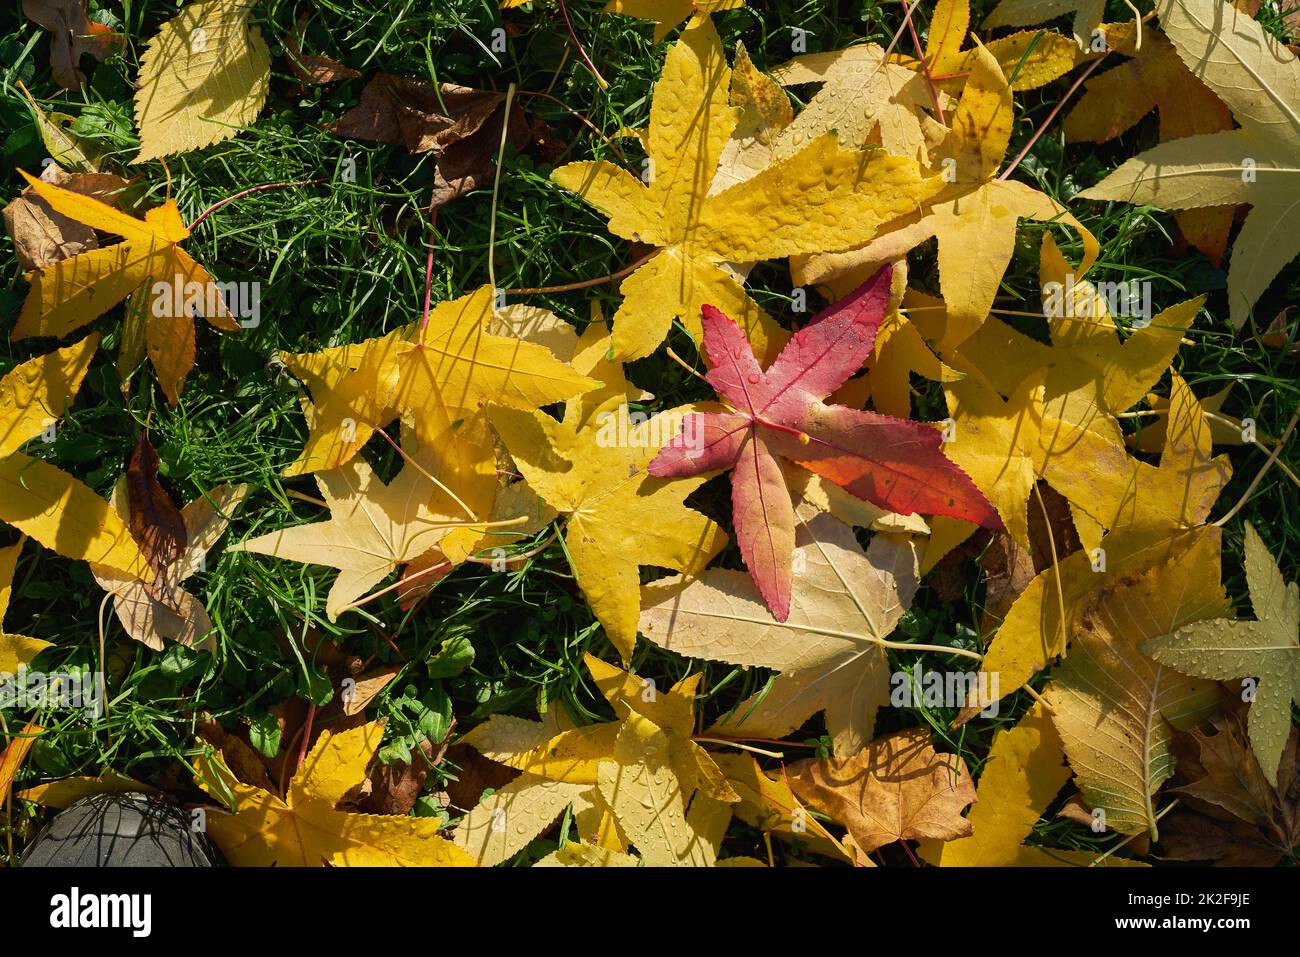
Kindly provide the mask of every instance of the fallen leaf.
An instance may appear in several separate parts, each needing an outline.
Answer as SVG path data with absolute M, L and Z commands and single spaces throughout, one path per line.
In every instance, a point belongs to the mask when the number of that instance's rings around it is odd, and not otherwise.
M 66 90 L 77 91 L 87 79 L 78 66 L 82 56 L 89 55 L 101 62 L 121 46 L 123 38 L 108 27 L 88 19 L 85 0 L 23 0 L 22 11 L 27 18 L 51 33 L 50 63 L 54 81 Z
M 130 793 L 159 794 L 158 789 L 111 770 L 98 777 L 76 776 L 33 787 L 17 793 L 17 797 L 46 807 L 65 809 L 83 798 L 99 794 L 126 794 Z
M 708 753 L 689 738 L 694 732 L 694 699 L 701 675 L 690 676 L 662 694 L 651 682 L 587 655 L 584 659 L 598 687 L 619 716 L 612 721 L 557 732 L 555 721 L 533 722 L 502 715 L 493 716 L 461 739 L 488 758 L 522 772 L 516 779 L 480 801 L 458 825 L 453 839 L 485 867 L 507 860 L 550 827 L 567 806 L 574 806 L 579 837 L 620 853 L 632 842 L 647 865 L 712 866 L 736 794 Z
M 1100 24 L 1104 14 L 1105 0 L 1002 0 L 983 21 L 983 26 L 987 28 L 1003 26 L 1032 26 L 1073 12 L 1074 16 L 1072 27 L 1074 39 L 1080 47 L 1087 48 L 1091 41 L 1094 31 Z
M 1030 30 L 987 41 L 983 45 L 997 60 L 1015 92 L 1039 88 L 1059 78 L 1075 66 L 1081 59 L 1079 44 L 1052 31 Z M 973 68 L 977 47 L 963 49 L 970 19 L 970 0 L 938 0 L 932 13 L 925 48 L 925 61 L 936 85 L 941 90 L 956 92 L 964 85 L 965 75 Z M 921 65 L 913 61 L 907 65 L 919 70 Z
M 1220 620 L 1186 623 L 1177 629 L 1169 628 L 1143 645 L 1143 652 L 1180 672 L 1202 678 L 1227 679 L 1257 678 L 1258 686 L 1242 684 L 1254 692 L 1249 713 L 1249 739 L 1267 781 L 1276 788 L 1279 784 L 1277 770 L 1291 727 L 1291 700 L 1300 701 L 1300 584 L 1284 582 L 1281 571 L 1249 521 L 1245 526 L 1245 564 L 1247 584 L 1256 620 Z
M 205 147 L 229 138 L 256 119 L 267 98 L 270 73 L 270 53 L 258 29 L 246 24 L 255 0 L 197 0 L 186 5 L 160 28 L 142 54 L 135 99 L 135 119 L 142 143 L 134 164 Z
M 788 158 L 826 131 L 835 130 L 843 147 L 858 149 L 877 142 L 890 154 L 909 158 L 923 164 L 928 161 L 926 135 L 921 123 L 922 109 L 932 105 L 930 90 L 922 74 L 886 61 L 884 50 L 875 43 L 851 46 L 840 51 L 802 55 L 772 70 L 774 78 L 784 86 L 818 83 L 822 86 L 778 137 L 773 150 L 774 159 Z
M 120 483 L 110 502 L 116 513 L 131 524 L 132 535 L 148 558 L 155 577 L 149 582 L 94 562 L 90 567 L 97 583 L 113 596 L 114 612 L 128 636 L 153 650 L 162 651 L 169 640 L 190 647 L 202 646 L 214 654 L 213 624 L 202 602 L 183 587 L 183 583 L 205 567 L 206 555 L 225 531 L 229 520 L 249 492 L 248 485 L 217 486 L 179 511 L 154 480 L 154 492 L 164 504 L 158 512 L 168 514 L 167 524 L 179 523 L 168 531 L 167 550 L 160 553 L 158 539 L 145 534 L 152 527 L 141 522 L 132 501 L 130 479 Z M 137 523 L 144 525 L 144 531 L 137 531 Z
M 26 540 L 20 540 L 17 544 L 0 549 L 0 678 L 11 676 L 27 665 L 43 650 L 53 644 L 43 640 L 5 632 L 2 624 L 12 596 L 13 580 L 17 562 Z
M 1175 790 L 1184 796 L 1182 806 L 1162 823 L 1161 856 L 1181 860 L 1209 860 L 1224 866 L 1274 866 L 1300 843 L 1300 778 L 1295 773 L 1300 734 L 1293 726 L 1283 752 L 1277 786 L 1269 785 L 1248 742 L 1246 724 L 1233 714 L 1215 719 L 1213 736 L 1194 729 L 1191 734 L 1196 754 L 1180 758 L 1180 772 L 1188 782 Z
M 1084 93 L 1066 117 L 1063 129 L 1067 142 L 1108 142 L 1123 133 L 1154 109 L 1159 112 L 1159 135 L 1161 143 L 1196 135 L 1232 130 L 1232 115 L 1226 105 L 1183 63 L 1171 42 L 1156 29 L 1143 28 L 1138 48 L 1136 24 L 1130 22 L 1101 26 L 1108 50 L 1131 58 L 1108 71 L 1087 80 Z M 1174 216 L 1183 234 L 1215 264 L 1225 255 L 1234 209 L 1227 206 L 1184 211 Z
M 6 230 L 14 243 L 15 254 L 22 270 L 44 269 L 60 261 L 99 248 L 95 233 L 91 227 L 54 210 L 47 202 L 28 187 L 5 206 L 3 212 Z M 54 162 L 42 170 L 41 179 L 74 192 L 100 199 L 111 204 L 116 194 L 128 185 L 126 181 L 112 174 L 96 173 L 66 173 Z
M 1052 853 L 1023 845 L 1035 824 L 1069 778 L 1059 736 L 1042 707 L 1036 704 L 1014 727 L 996 732 L 977 784 L 975 802 L 966 818 L 971 833 L 953 840 L 922 840 L 917 853 L 927 862 L 941 866 L 1051 866 L 1058 863 Z
M 62 337 L 99 317 L 138 289 L 148 286 L 151 303 L 150 335 L 162 334 L 169 346 L 190 357 L 188 362 L 164 375 L 165 367 L 155 358 L 164 391 L 173 407 L 193 360 L 194 331 L 192 314 L 202 314 L 210 324 L 221 331 L 239 330 L 212 275 L 177 245 L 190 236 L 173 199 L 145 213 L 143 220 L 131 217 L 96 199 L 23 175 L 37 195 L 56 212 L 95 229 L 123 236 L 123 243 L 88 251 L 26 274 L 32 287 L 10 337 L 15 341 L 32 336 Z
M 284 474 L 295 475 L 343 466 L 380 429 L 407 413 L 422 444 L 462 461 L 464 469 L 483 475 L 496 473 L 483 411 L 489 403 L 531 410 L 598 387 L 598 381 L 579 374 L 542 346 L 508 335 L 493 334 L 488 326 L 494 316 L 492 289 L 486 285 L 460 298 L 439 303 L 430 311 L 427 326 L 418 321 L 401 326 L 384 336 L 308 354 L 280 354 L 287 368 L 306 383 L 315 401 L 315 417 L 304 451 Z M 450 449 L 458 442 L 464 447 L 457 453 Z
M 915 162 L 874 151 L 865 154 L 841 149 L 833 135 L 819 136 L 796 154 L 721 192 L 707 193 L 738 120 L 728 101 L 730 75 L 716 30 L 707 22 L 687 29 L 669 51 L 651 106 L 645 181 L 608 162 L 575 162 L 554 171 L 554 180 L 609 216 L 608 230 L 622 238 L 660 248 L 620 283 L 624 301 L 613 318 L 614 357 L 624 361 L 649 355 L 665 337 L 675 317 L 680 319 L 698 340 L 700 307 L 709 302 L 738 320 L 760 357 L 772 358 L 787 335 L 750 297 L 727 263 L 745 263 L 803 253 L 847 248 L 870 239 L 879 224 L 911 211 L 917 202 L 939 190 L 938 178 L 923 180 Z
M 569 518 L 564 533 L 565 548 L 578 584 L 624 662 L 630 661 L 636 638 L 641 565 L 665 567 L 690 574 L 698 572 L 726 545 L 726 535 L 716 524 L 684 503 L 706 479 L 665 480 L 653 477 L 646 470 L 683 417 L 683 409 L 668 410 L 644 421 L 634 419 L 625 398 L 629 388 L 619 365 L 604 360 L 611 340 L 595 325 L 584 336 L 573 368 L 605 383 L 605 387 L 568 401 L 562 423 L 541 412 L 492 406 L 488 415 L 520 472 L 546 503 Z
M 1176 211 L 1248 203 L 1252 207 L 1234 242 L 1227 283 L 1231 322 L 1240 329 L 1265 288 L 1300 250 L 1300 235 L 1286 228 L 1287 217 L 1300 195 L 1300 180 L 1293 161 L 1300 148 L 1300 133 L 1292 105 L 1300 100 L 1300 64 L 1294 54 L 1249 17 L 1212 0 L 1159 0 L 1156 6 L 1164 30 L 1183 62 L 1229 107 L 1241 125 L 1239 129 L 1182 138 L 1161 144 L 1124 163 L 1097 185 L 1079 194 L 1080 198 L 1146 204 Z
M 300 15 L 295 25 L 295 30 L 285 41 L 285 56 L 291 72 L 304 84 L 317 85 L 325 85 L 347 79 L 360 77 L 361 73 L 329 57 L 321 55 L 304 54 L 301 49 L 299 37 L 304 36 L 312 17 L 308 12 Z
M 147 432 L 142 431 L 138 436 L 128 463 L 125 477 L 130 530 L 157 576 L 184 553 L 187 545 L 187 533 L 184 517 L 161 485 L 158 478 L 159 459 L 156 451 L 149 441 Z
M 100 496 L 80 481 L 44 461 L 19 451 L 22 446 L 46 432 L 67 410 L 82 383 L 98 343 L 97 333 L 72 345 L 18 364 L 0 379 L 0 521 L 10 524 L 46 547 L 69 558 L 98 562 L 150 581 L 153 573 L 125 524 Z
M 915 546 L 905 537 L 875 534 L 865 554 L 850 528 L 824 513 L 807 516 L 801 509 L 797 521 L 792 564 L 795 569 L 788 616 L 782 623 L 771 616 L 753 582 L 742 572 L 713 568 L 694 577 L 676 576 L 643 587 L 641 630 L 650 641 L 677 654 L 779 671 L 774 683 L 740 704 L 712 732 L 758 738 L 780 738 L 798 729 L 813 715 L 823 710 L 837 757 L 853 755 L 871 740 L 877 711 L 890 700 L 890 667 L 884 643 L 911 602 L 917 588 Z
M 631 855 L 590 844 L 585 844 L 569 841 L 555 851 L 538 861 L 534 867 L 640 867 L 639 859 Z
M 792 338 L 766 372 L 761 369 L 739 327 L 717 308 L 704 306 L 704 348 L 710 367 L 707 380 L 735 411 L 691 414 L 683 418 L 681 431 L 648 466 L 651 476 L 684 477 L 732 468 L 732 512 L 743 560 L 777 620 L 785 620 L 789 610 L 794 513 L 781 459 L 793 462 L 890 512 L 949 515 L 1000 528 L 998 514 L 965 474 L 940 452 L 941 435 L 927 425 L 823 403 L 869 356 L 889 294 L 889 269 L 884 269 L 847 298 L 818 314 Z
M 316 482 L 330 513 L 328 520 L 281 529 L 232 546 L 230 550 L 256 553 L 288 560 L 337 568 L 339 573 L 326 599 L 326 613 L 332 622 L 354 602 L 401 565 L 420 556 L 457 529 L 482 529 L 483 522 L 466 515 L 450 493 L 429 478 L 441 471 L 433 454 L 408 443 L 408 461 L 390 483 L 384 483 L 364 459 L 354 458 L 345 465 L 315 474 Z
M 712 13 L 742 8 L 747 0 L 609 0 L 603 12 L 620 14 L 655 21 L 654 42 L 658 43 L 677 26 L 689 18 L 693 28 L 707 19 Z
M 363 89 L 359 103 L 328 127 L 333 133 L 353 139 L 370 140 L 403 146 L 411 153 L 431 152 L 435 157 L 435 175 L 430 208 L 434 211 L 458 197 L 491 184 L 501 137 L 504 94 L 449 84 L 435 85 L 419 79 L 381 73 L 372 78 Z M 506 140 L 514 149 L 521 149 L 537 139 L 540 131 L 516 105 L 511 108 Z
M 1208 526 L 1197 533 L 1186 551 L 1170 560 L 1103 586 L 1081 611 L 1068 656 L 1044 694 L 1079 786 L 1090 806 L 1103 812 L 1106 828 L 1130 835 L 1148 831 L 1153 840 L 1159 839 L 1153 795 L 1173 773 L 1172 728 L 1191 729 L 1220 707 L 1221 697 L 1215 684 L 1186 678 L 1139 651 L 1142 641 L 1170 632 L 1187 623 L 1220 617 L 1230 608 L 1218 578 L 1220 529 Z
M 440 835 L 438 819 L 344 813 L 334 807 L 364 776 L 382 738 L 382 725 L 378 722 L 340 733 L 324 731 L 289 784 L 283 799 L 265 790 L 240 783 L 216 755 L 199 759 L 200 786 L 222 804 L 225 810 L 211 810 L 206 815 L 207 832 L 233 866 L 473 866 L 470 856 Z
M 956 755 L 935 753 L 928 729 L 905 730 L 871 742 L 863 749 L 847 759 L 808 759 L 787 765 L 786 772 L 793 790 L 805 803 L 843 823 L 862 852 L 868 853 L 894 841 L 928 838 L 950 840 L 971 835 L 971 823 L 960 813 L 977 795 L 964 761 Z
M 998 176 L 1010 138 L 1014 119 L 1011 88 L 991 52 L 981 48 L 977 50 L 961 99 L 952 117 L 952 132 L 936 152 L 936 168 L 947 185 L 936 195 L 923 198 L 916 209 L 879 229 L 875 239 L 848 252 L 798 257 L 792 261 L 792 273 L 797 284 L 817 284 L 848 272 L 859 279 L 882 264 L 904 258 L 914 247 L 937 236 L 940 289 L 950 317 L 957 322 L 979 324 L 990 312 L 1000 283 L 1014 253 L 1017 224 L 1022 219 L 1069 225 L 1082 239 L 1084 254 L 1076 275 L 1084 276 L 1098 255 L 1098 243 L 1089 231 L 1051 197 L 1020 182 Z M 971 249 L 981 250 L 979 258 L 971 258 Z
M 45 729 L 33 722 L 28 722 L 19 733 L 11 737 L 3 751 L 0 751 L 0 806 L 6 805 L 9 801 L 13 781 L 21 768 L 36 739 Z

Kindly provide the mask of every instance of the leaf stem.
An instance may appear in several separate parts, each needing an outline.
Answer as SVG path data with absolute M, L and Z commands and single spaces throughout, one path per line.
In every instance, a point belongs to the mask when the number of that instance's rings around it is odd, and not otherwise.
M 580 56 L 591 72 L 602 90 L 608 89 L 609 85 L 594 65 L 574 30 L 566 7 L 565 0 L 557 0 L 561 12 L 568 32 Z
M 236 200 L 252 194 L 269 190 L 322 184 L 326 180 L 318 179 L 310 180 L 265 184 L 248 188 L 224 198 L 205 209 L 186 229 L 191 232 L 215 211 Z

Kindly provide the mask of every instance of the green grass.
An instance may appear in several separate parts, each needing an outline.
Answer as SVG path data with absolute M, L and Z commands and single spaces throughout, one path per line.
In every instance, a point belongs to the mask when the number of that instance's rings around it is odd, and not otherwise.
M 443 209 L 434 236 L 421 213 L 434 174 L 431 156 L 341 139 L 323 128 L 354 104 L 366 77 L 384 71 L 483 88 L 549 91 L 607 134 L 644 124 L 664 47 L 652 46 L 650 24 L 603 14 L 588 0 L 569 2 L 575 31 L 611 86 L 603 91 L 571 48 L 557 7 L 546 1 L 504 15 L 517 31 L 499 62 L 485 46 L 502 16 L 487 0 L 321 2 L 302 47 L 364 71 L 365 78 L 298 91 L 281 57 L 300 5 L 267 0 L 253 14 L 275 57 L 270 100 L 257 124 L 225 143 L 170 159 L 170 191 L 188 222 L 211 204 L 252 185 L 322 179 L 322 184 L 257 193 L 221 208 L 196 231 L 187 249 L 221 279 L 262 281 L 261 326 L 232 336 L 200 328 L 197 366 L 175 411 L 169 408 L 144 368 L 124 399 L 114 365 L 122 309 L 97 322 L 104 346 L 55 443 L 38 452 L 107 494 L 121 473 L 139 429 L 149 427 L 174 497 L 186 502 L 220 482 L 247 482 L 256 489 L 223 542 L 322 518 L 322 509 L 289 493 L 317 494 L 311 480 L 280 478 L 306 437 L 297 386 L 274 358 L 279 350 L 306 351 L 378 335 L 419 316 L 427 243 L 436 245 L 432 282 L 435 302 L 487 283 L 489 253 L 505 288 L 548 286 L 606 275 L 628 264 L 635 254 L 606 232 L 602 217 L 548 181 L 551 164 L 527 153 L 506 155 L 497 209 L 495 250 L 489 251 L 491 196 L 482 190 Z M 110 618 L 106 638 L 111 714 L 98 722 L 52 712 L 20 782 L 113 769 L 186 792 L 200 711 L 228 725 L 264 722 L 277 703 L 319 687 L 324 672 L 307 649 L 324 636 L 373 664 L 398 660 L 394 646 L 410 664 L 377 701 L 397 752 L 424 733 L 443 735 L 453 713 L 461 731 L 494 712 L 533 716 L 539 707 L 565 707 L 578 722 L 610 715 L 582 668 L 582 651 L 616 658 L 574 584 L 561 547 L 553 544 L 514 573 L 467 565 L 439 584 L 412 615 L 382 599 L 331 624 L 323 612 L 333 570 L 215 549 L 208 569 L 192 581 L 217 627 L 216 657 L 175 647 L 158 654 L 129 641 Z M 1079 203 L 1071 208 L 1103 243 L 1095 280 L 1150 279 L 1157 310 L 1205 291 L 1211 298 L 1175 362 L 1198 396 L 1235 383 L 1224 412 L 1256 419 L 1261 436 L 1278 436 L 1300 398 L 1296 357 L 1262 344 L 1257 326 L 1235 333 L 1228 324 L 1223 272 L 1195 253 L 1171 252 L 1172 220 L 1166 213 L 1116 204 Z M 22 80 L 45 107 L 79 117 L 74 128 L 121 165 L 134 155 L 130 90 L 142 48 L 177 3 L 91 3 L 92 13 L 127 34 L 127 52 L 96 66 L 84 94 L 62 94 L 50 79 L 46 36 L 8 13 L 0 27 L 2 161 L 8 197 L 22 186 L 13 168 L 37 169 L 45 155 L 15 83 Z M 46 668 L 99 667 L 99 590 L 85 567 L 28 544 L 20 565 L 6 629 L 55 642 L 40 661 Z M 898 4 L 777 0 L 715 17 L 727 48 L 742 40 L 760 69 L 788 60 L 792 26 L 807 31 L 810 52 L 837 49 L 863 37 L 885 43 L 900 20 Z M 1153 118 L 1111 144 L 1065 147 L 1058 122 L 1037 142 L 1016 174 L 1064 202 L 1157 139 Z M 1241 569 L 1241 519 L 1251 519 L 1292 580 L 1300 551 L 1300 496 L 1281 471 L 1273 469 L 1226 532 L 1224 567 L 1233 600 L 1244 615 L 1249 609 Z M 767 674 L 681 658 L 641 641 L 633 667 L 661 684 L 704 669 L 704 716 L 717 717 L 766 684 Z M 973 561 L 966 595 L 946 603 L 925 585 L 900 629 L 908 639 L 977 648 L 982 595 Z M 882 709 L 877 732 L 926 723 L 978 773 L 994 731 L 1015 722 L 1029 702 L 1021 692 L 1004 701 L 1001 714 L 950 732 L 948 710 Z M 568 112 L 542 98 L 521 96 L 523 107 L 551 124 L 565 160 L 616 156 Z M 1023 225 L 998 306 L 1036 309 L 1039 229 Z M 707 394 L 661 354 L 629 367 L 633 382 L 656 393 L 655 410 Z M 579 292 L 529 298 L 582 328 L 594 297 L 609 316 L 619 303 L 615 283 Z M 1070 85 L 1068 78 L 1019 98 L 1011 155 L 1017 153 Z M 772 315 L 787 317 L 791 283 L 782 263 L 757 268 L 749 288 Z M 471 641 L 474 665 L 456 678 L 431 679 L 422 663 L 451 637 Z M 26 292 L 8 243 L 0 244 L 0 319 L 8 329 Z M 1215 514 L 1236 502 L 1266 457 L 1253 447 L 1229 448 L 1235 473 Z M 0 860 L 12 862 L 44 813 L 15 801 Z M 1293 263 L 1256 307 L 1266 320 L 1300 297 L 1300 272 Z M 1040 827 L 1036 838 L 1052 847 L 1110 846 L 1114 837 L 1087 838 L 1057 822 Z M 720 478 L 700 489 L 692 504 L 729 526 L 726 481 Z M 965 669 L 962 658 L 890 652 L 893 668 Z M 935 384 L 916 378 L 915 417 L 942 417 L 943 397 Z M 912 285 L 938 291 L 932 245 L 912 255 Z M 5 345 L 2 369 L 53 347 L 40 339 Z M 736 824 L 727 851 L 765 856 L 758 833 Z M 159 202 L 169 186 L 161 163 L 135 167 Z M 809 749 L 786 749 L 792 758 L 824 746 L 820 717 L 804 729 Z M 383 471 L 395 467 L 391 451 L 373 442 L 369 452 Z M 434 792 L 456 769 L 446 763 L 429 776 L 425 791 Z M 678 328 L 673 349 L 689 357 L 694 347 Z M 355 159 L 356 183 L 342 183 L 338 171 Z M 889 863 L 909 863 L 897 845 L 883 852 Z M 30 715 L 5 712 L 11 733 Z M 1129 17 L 1123 3 L 1110 3 L 1110 20 Z M 1300 471 L 1294 442 L 1281 461 Z M 1053 231 L 1077 261 L 1069 231 Z M 740 567 L 734 545 L 721 561 Z M 992 5 L 976 0 L 974 23 Z M 930 4 L 917 15 L 923 37 Z

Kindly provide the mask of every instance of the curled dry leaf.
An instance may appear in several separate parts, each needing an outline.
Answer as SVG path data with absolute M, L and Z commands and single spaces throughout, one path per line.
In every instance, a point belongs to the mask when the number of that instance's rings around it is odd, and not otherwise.
M 155 574 L 149 582 L 92 561 L 91 570 L 99 586 L 113 595 L 114 611 L 126 634 L 155 651 L 162 651 L 167 640 L 215 652 L 212 621 L 201 601 L 183 587 L 183 583 L 205 567 L 207 553 L 224 534 L 230 519 L 238 509 L 249 491 L 248 485 L 218 486 L 178 510 L 156 480 L 157 459 L 142 432 L 126 476 L 113 492 L 112 507 L 128 524 Z M 136 504 L 143 497 L 147 507 Z
M 807 759 L 787 766 L 787 776 L 796 795 L 809 806 L 831 816 L 845 826 L 860 850 L 866 853 L 899 840 L 937 839 L 950 840 L 971 835 L 971 825 L 961 812 L 976 799 L 976 791 L 965 762 L 957 755 L 936 753 L 930 743 L 929 730 L 916 728 L 871 741 L 863 750 L 845 759 Z
M 12 240 L 20 267 L 25 270 L 43 269 L 68 258 L 99 248 L 94 228 L 55 210 L 29 186 L 5 206 L 3 212 L 5 227 Z M 103 173 L 68 173 L 52 162 L 43 169 L 40 179 L 75 193 L 92 197 L 114 206 L 117 195 L 128 185 L 127 181 L 113 174 Z
M 466 193 L 490 185 L 500 141 L 504 94 L 449 84 L 435 85 L 419 79 L 381 73 L 372 78 L 362 90 L 359 103 L 328 127 L 331 132 L 350 138 L 404 146 L 411 153 L 431 152 L 436 158 L 436 173 L 430 207 L 435 210 Z M 515 149 L 522 149 L 542 134 L 516 105 L 512 105 L 507 133 L 507 142 Z

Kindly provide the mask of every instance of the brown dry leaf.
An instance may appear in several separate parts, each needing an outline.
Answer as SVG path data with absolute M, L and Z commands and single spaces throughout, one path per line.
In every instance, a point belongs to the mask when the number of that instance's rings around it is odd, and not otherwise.
M 1270 348 L 1285 350 L 1288 355 L 1300 353 L 1300 332 L 1294 333 L 1288 332 L 1288 323 L 1290 307 L 1280 311 L 1272 321 L 1261 337 L 1261 341 Z
M 360 714 L 401 670 L 402 665 L 387 665 L 355 678 L 355 683 L 348 687 L 343 697 L 343 713 L 348 716 Z
M 99 248 L 94 229 L 55 210 L 29 186 L 3 208 L 5 228 L 13 241 L 17 260 L 22 270 L 41 269 L 78 254 Z M 113 206 L 115 195 L 128 186 L 127 181 L 113 174 L 101 173 L 67 173 L 55 163 L 49 163 L 42 172 L 40 179 L 81 195 L 91 196 Z
M 51 33 L 50 61 L 53 78 L 64 89 L 75 91 L 85 82 L 85 77 L 79 68 L 79 62 L 84 55 L 90 55 L 100 62 L 109 56 L 122 41 L 122 37 L 114 34 L 110 28 L 88 19 L 85 0 L 23 0 L 22 7 L 25 16 Z
M 441 760 L 442 750 L 438 744 L 426 738 L 413 750 L 410 763 L 398 759 L 388 764 L 374 762 L 366 782 L 366 794 L 354 803 L 356 810 L 366 813 L 390 815 L 408 815 L 413 808 L 429 773 Z
M 205 566 L 207 553 L 226 530 L 229 518 L 238 508 L 248 491 L 248 485 L 219 486 L 180 509 L 181 529 L 171 528 L 164 537 L 136 505 L 130 478 L 125 476 L 115 489 L 110 503 L 119 516 L 130 523 L 131 531 L 154 570 L 155 580 L 148 583 L 110 567 L 92 562 L 91 571 L 99 585 L 114 596 L 114 610 L 127 635 L 154 650 L 162 650 L 167 639 L 193 648 L 207 637 L 204 647 L 211 651 L 215 648 L 210 636 L 213 626 L 201 602 L 182 587 L 185 581 Z M 175 508 L 153 479 L 154 491 L 166 504 L 166 508 Z M 164 509 L 151 494 L 155 514 L 162 514 Z M 141 477 L 136 480 L 147 491 L 149 483 Z M 175 517 L 165 519 L 170 526 Z
M 306 54 L 302 53 L 299 37 L 304 36 L 311 19 L 311 14 L 303 14 L 298 19 L 295 30 L 286 40 L 286 50 L 285 57 L 291 73 L 305 85 L 323 85 L 361 76 L 360 72 L 326 56 Z
M 456 744 L 447 749 L 445 759 L 454 769 L 454 778 L 446 783 L 444 791 L 452 807 L 467 810 L 475 806 L 482 798 L 486 789 L 499 790 L 519 776 L 521 772 L 484 757 L 476 750 L 468 745 Z
M 167 567 L 181 557 L 187 545 L 187 532 L 182 514 L 158 480 L 159 459 L 157 453 L 149 441 L 147 432 L 140 432 L 126 469 L 126 480 L 129 526 L 132 536 L 140 546 L 156 575 L 161 577 Z
M 240 782 L 267 790 L 275 789 L 267 768 L 264 756 L 238 735 L 227 730 L 215 720 L 209 718 L 199 722 L 196 728 L 199 737 L 211 744 L 220 752 L 227 767 Z
M 971 835 L 971 826 L 961 813 L 977 796 L 966 763 L 956 755 L 936 753 L 930 743 L 929 731 L 918 727 L 875 740 L 857 754 L 845 760 L 804 760 L 787 766 L 787 777 L 796 795 L 807 804 L 843 823 L 861 850 L 867 853 L 894 841 L 933 838 L 946 841 Z
M 354 139 L 371 140 L 403 146 L 412 153 L 432 152 L 438 160 L 431 206 L 436 209 L 458 197 L 486 185 L 491 180 L 501 132 L 501 110 L 504 94 L 448 84 L 436 85 L 413 78 L 381 73 L 372 78 L 362 91 L 359 103 L 328 128 L 331 132 Z M 515 149 L 525 146 L 537 135 L 518 106 L 512 108 L 506 140 Z
M 1239 712 L 1215 719 L 1213 736 L 1196 730 L 1186 740 L 1195 746 L 1180 751 L 1180 772 L 1190 782 L 1173 789 L 1184 796 L 1183 805 L 1161 825 L 1161 856 L 1176 860 L 1209 861 L 1226 866 L 1273 866 L 1300 844 L 1300 777 L 1295 773 L 1300 752 L 1300 731 L 1293 726 L 1283 755 L 1276 789 L 1269 784 L 1250 746 L 1243 716 Z

